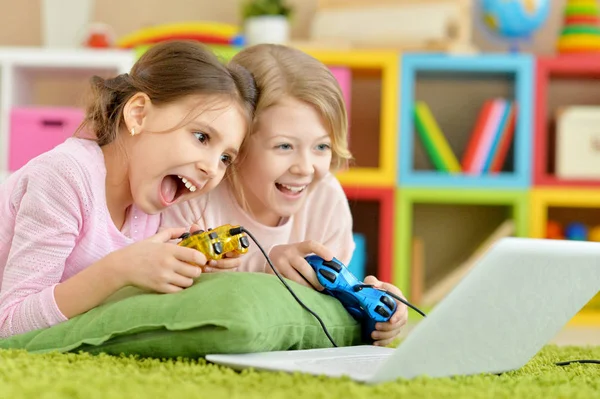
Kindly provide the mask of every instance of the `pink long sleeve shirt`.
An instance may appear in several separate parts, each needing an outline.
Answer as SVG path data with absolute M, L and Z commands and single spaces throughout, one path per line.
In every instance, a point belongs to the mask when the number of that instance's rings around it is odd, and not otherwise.
M 106 170 L 102 151 L 94 141 L 78 138 L 69 138 L 64 143 L 34 159 L 13 174 L 0 187 L 0 337 L 6 337 L 54 325 L 67 319 L 58 308 L 54 296 L 54 289 L 57 284 L 64 281 L 112 252 L 157 233 L 160 222 L 160 215 L 148 215 L 132 207 L 122 231 L 115 226 L 107 209 L 105 188 Z
M 174 227 L 189 226 L 193 223 L 197 223 L 204 230 L 225 224 L 242 225 L 254 235 L 268 254 L 275 245 L 295 243 L 307 240 L 314 240 L 327 246 L 341 262 L 348 265 L 355 247 L 352 234 L 352 217 L 347 198 L 338 180 L 333 175 L 329 174 L 311 190 L 303 207 L 299 212 L 275 227 L 266 226 L 257 222 L 241 208 L 232 193 L 230 185 L 226 180 L 210 192 L 192 200 L 172 206 L 162 213 L 161 227 Z M 250 240 L 249 252 L 242 257 L 242 264 L 237 271 L 264 272 L 268 264 L 256 244 Z

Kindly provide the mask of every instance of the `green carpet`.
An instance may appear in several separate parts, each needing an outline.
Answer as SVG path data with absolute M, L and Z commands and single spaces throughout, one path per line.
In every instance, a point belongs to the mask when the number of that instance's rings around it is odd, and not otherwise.
M 165 361 L 79 354 L 60 354 L 34 355 L 21 351 L 0 351 L 0 397 L 5 398 L 149 398 L 189 398 L 193 397 L 218 398 L 347 398 L 475 398 L 586 398 L 597 397 L 600 390 L 600 365 L 588 364 L 575 364 L 564 367 L 554 366 L 554 362 L 577 358 L 600 359 L 600 347 L 565 347 L 547 346 L 522 369 L 499 376 L 475 376 L 447 379 L 419 379 L 382 384 L 377 386 L 366 386 L 342 379 L 249 371 L 238 373 L 226 368 L 191 360 Z

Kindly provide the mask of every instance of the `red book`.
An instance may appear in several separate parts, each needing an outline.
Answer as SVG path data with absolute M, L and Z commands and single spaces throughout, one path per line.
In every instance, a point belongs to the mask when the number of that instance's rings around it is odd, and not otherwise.
M 462 169 L 464 173 L 473 173 L 473 163 L 477 152 L 477 148 L 481 145 L 481 140 L 483 136 L 485 129 L 494 101 L 492 100 L 488 100 L 483 105 L 476 122 L 465 152 L 461 161 Z

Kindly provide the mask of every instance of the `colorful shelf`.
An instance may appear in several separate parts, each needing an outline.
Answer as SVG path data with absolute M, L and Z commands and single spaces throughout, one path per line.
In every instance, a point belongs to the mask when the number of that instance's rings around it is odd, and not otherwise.
M 330 67 L 345 67 L 355 70 L 381 70 L 381 99 L 379 145 L 379 167 L 362 167 L 358 165 L 336 175 L 342 184 L 350 184 L 374 187 L 392 187 L 396 184 L 397 134 L 397 117 L 398 97 L 397 93 L 399 62 L 400 56 L 395 52 L 391 51 L 343 50 L 337 51 L 307 50 L 308 53 Z M 374 134 L 374 132 L 361 132 L 356 134 Z
M 391 277 L 393 264 L 394 241 L 393 237 L 394 231 L 394 219 L 395 205 L 394 201 L 395 191 L 393 187 L 388 188 L 376 187 L 366 187 L 358 185 L 344 185 L 343 187 L 349 202 L 357 201 L 374 201 L 379 203 L 379 220 L 373 222 L 378 224 L 378 243 L 377 248 L 367 248 L 367 252 L 374 250 L 378 251 L 378 257 L 377 274 L 378 278 L 384 281 L 391 281 Z M 367 254 L 367 259 L 371 258 Z
M 549 207 L 566 207 L 589 208 L 600 208 L 600 190 L 588 188 L 571 189 L 557 188 L 540 188 L 532 188 L 530 199 L 530 236 L 536 238 L 544 238 L 546 235 L 547 213 Z
M 402 58 L 400 89 L 401 97 L 399 110 L 400 118 L 399 163 L 398 167 L 399 185 L 417 187 L 453 187 L 524 188 L 530 186 L 530 164 L 533 99 L 533 57 L 526 55 L 507 55 L 499 54 L 464 56 L 429 54 L 405 54 Z M 414 117 L 415 86 L 418 72 L 434 72 L 438 74 L 456 73 L 503 74 L 514 74 L 514 85 L 515 101 L 518 105 L 519 111 L 515 129 L 514 144 L 515 151 L 514 160 L 514 172 L 489 175 L 450 174 L 433 171 L 419 171 L 413 169 L 414 158 L 413 153 L 415 136 Z
M 396 194 L 396 213 L 395 234 L 396 250 L 394 256 L 394 265 L 392 281 L 410 298 L 410 267 L 412 255 L 411 244 L 412 238 L 413 204 L 492 205 L 502 205 L 510 207 L 515 226 L 516 235 L 526 237 L 529 229 L 527 214 L 529 203 L 527 191 L 521 190 L 506 190 L 450 188 L 443 189 L 437 188 L 400 188 Z
M 549 158 L 548 94 L 550 82 L 553 78 L 600 78 L 600 54 L 580 55 L 575 54 L 571 55 L 563 55 L 552 57 L 541 57 L 536 60 L 535 93 L 535 124 L 533 144 L 533 181 L 536 186 L 558 186 L 571 187 L 600 186 L 600 180 L 563 180 L 549 173 L 547 169 Z
M 559 208 L 600 208 L 600 190 L 595 189 L 589 188 L 570 189 L 558 188 L 533 188 L 530 198 L 530 236 L 536 238 L 546 238 L 546 226 L 548 219 L 548 212 L 550 207 Z M 600 308 L 600 294 L 591 300 L 589 304 L 571 321 L 571 324 L 580 325 L 600 324 L 600 313 L 597 308 Z

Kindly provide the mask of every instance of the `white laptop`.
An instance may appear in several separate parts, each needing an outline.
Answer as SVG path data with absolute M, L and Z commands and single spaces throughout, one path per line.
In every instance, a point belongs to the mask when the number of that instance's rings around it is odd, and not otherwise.
M 522 367 L 567 324 L 570 319 L 600 290 L 600 243 L 589 242 L 516 238 L 505 238 L 495 243 L 464 278 L 407 336 L 396 349 L 367 345 L 363 346 L 242 354 L 215 354 L 206 356 L 207 361 L 237 369 L 250 368 L 273 371 L 298 372 L 335 377 L 347 376 L 356 381 L 372 384 L 403 378 L 409 379 L 419 376 L 440 377 L 489 373 L 497 374 Z

